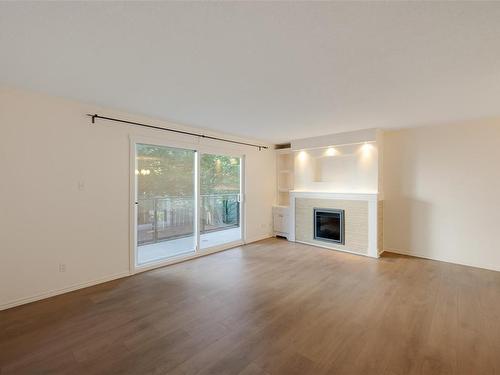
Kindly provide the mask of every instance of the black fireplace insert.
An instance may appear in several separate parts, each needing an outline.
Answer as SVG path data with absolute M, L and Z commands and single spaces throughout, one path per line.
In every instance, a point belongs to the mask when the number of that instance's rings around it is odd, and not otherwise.
M 332 209 L 314 208 L 314 239 L 324 241 L 336 243 L 344 245 L 345 243 L 345 215 L 344 210 L 336 209 Z

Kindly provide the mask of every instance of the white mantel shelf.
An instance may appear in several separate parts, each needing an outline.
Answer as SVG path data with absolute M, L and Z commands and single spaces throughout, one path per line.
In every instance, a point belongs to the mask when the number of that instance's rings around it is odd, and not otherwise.
M 290 190 L 290 194 L 292 199 L 296 197 L 309 198 L 307 197 L 317 198 L 340 199 L 361 200 L 365 200 L 369 201 L 378 199 L 380 193 L 374 192 L 341 192 L 319 191 Z

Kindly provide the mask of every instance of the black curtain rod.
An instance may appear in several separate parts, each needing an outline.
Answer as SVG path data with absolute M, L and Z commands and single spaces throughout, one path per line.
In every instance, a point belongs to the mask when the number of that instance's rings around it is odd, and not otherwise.
M 175 129 L 165 128 L 157 126 L 145 124 L 140 123 L 136 122 L 98 115 L 99 114 L 87 114 L 91 119 L 92 124 L 95 124 L 95 119 L 100 119 L 123 123 L 153 129 L 166 131 L 203 138 L 215 140 L 237 144 L 249 146 L 258 148 L 260 152 L 263 149 L 269 149 L 265 146 L 248 143 L 231 140 L 212 136 L 196 133 L 189 132 Z

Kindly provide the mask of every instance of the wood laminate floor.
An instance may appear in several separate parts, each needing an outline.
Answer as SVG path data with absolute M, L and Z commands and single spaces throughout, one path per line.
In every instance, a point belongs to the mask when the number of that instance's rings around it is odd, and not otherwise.
M 242 247 L 0 312 L 0 374 L 7 374 L 376 374 L 500 374 L 500 273 L 439 262 L 391 254 L 386 254 L 378 260 L 275 239 L 270 239 Z

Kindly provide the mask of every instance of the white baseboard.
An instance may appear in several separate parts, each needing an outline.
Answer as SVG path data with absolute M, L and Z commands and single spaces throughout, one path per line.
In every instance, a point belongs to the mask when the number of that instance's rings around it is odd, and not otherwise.
M 495 267 L 476 264 L 465 262 L 461 262 L 445 257 L 431 257 L 427 255 L 423 255 L 415 252 L 406 251 L 398 249 L 387 248 L 383 251 L 414 257 L 426 259 L 430 260 L 443 262 L 465 266 L 483 269 L 493 271 L 500 271 L 500 267 Z
M 273 234 L 269 233 L 267 234 L 266 234 L 249 238 L 246 239 L 245 244 L 249 244 L 255 242 L 270 238 L 274 237 L 273 236 Z
M 207 255 L 243 245 L 242 241 L 220 246 L 209 251 L 200 253 L 194 256 L 178 259 L 174 259 L 164 264 L 159 264 L 144 268 L 133 270 L 136 272 L 125 272 L 102 278 L 96 279 L 83 283 L 76 284 L 63 288 L 49 291 L 0 304 L 0 311 L 21 305 L 29 303 L 81 289 L 103 283 L 124 277 L 132 275 L 135 273 L 143 272 L 148 270 L 165 266 Z M 254 237 L 247 240 L 245 244 L 255 242 L 272 237 L 272 234 L 266 234 L 260 236 Z
M 365 257 L 374 259 L 378 259 L 380 255 L 376 256 L 356 252 L 348 250 L 333 247 L 320 245 L 321 244 L 307 242 L 303 241 L 298 241 L 296 240 L 292 242 L 294 242 L 308 245 L 323 248 L 329 250 L 337 251 Z
M 193 259 L 233 248 L 244 244 L 242 241 L 228 244 L 227 244 L 214 248 L 209 251 L 200 253 L 196 255 L 178 259 L 173 259 L 167 262 L 160 264 L 156 264 L 149 267 L 145 267 L 141 269 L 135 269 L 134 272 L 125 272 L 93 280 L 83 283 L 76 284 L 63 288 L 44 292 L 34 295 L 0 304 L 0 311 L 25 304 L 70 292 L 110 281 L 128 276 L 153 269 Z M 272 234 L 266 234 L 260 236 L 254 237 L 246 241 L 245 244 L 255 242 L 272 237 Z
M 27 297 L 7 302 L 0 305 L 0 311 L 21 305 L 33 302 L 77 290 L 103 283 L 125 277 L 130 275 L 129 271 L 113 275 L 102 278 L 96 279 L 86 282 L 72 285 L 68 287 L 63 288 L 45 292 Z

